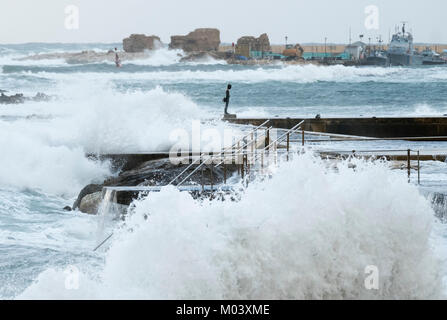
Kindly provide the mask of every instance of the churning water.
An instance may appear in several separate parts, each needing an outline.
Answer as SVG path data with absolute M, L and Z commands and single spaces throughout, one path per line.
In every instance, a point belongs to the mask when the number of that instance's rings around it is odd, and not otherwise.
M 171 146 L 170 133 L 180 127 L 189 131 L 193 120 L 205 121 L 205 125 L 225 129 L 219 120 L 226 83 L 233 84 L 230 110 L 241 116 L 383 116 L 442 115 L 447 113 L 447 69 L 443 67 L 417 68 L 368 68 L 277 65 L 267 66 L 237 66 L 210 60 L 200 63 L 180 63 L 178 52 L 161 49 L 147 59 L 126 63 L 118 70 L 111 63 L 67 64 L 62 60 L 20 61 L 15 59 L 34 53 L 72 51 L 91 49 L 106 51 L 116 44 L 74 45 L 29 44 L 0 46 L 0 89 L 32 95 L 40 91 L 56 97 L 48 102 L 29 102 L 19 105 L 0 105 L 0 290 L 0 298 L 372 298 L 443 298 L 444 288 L 447 229 L 435 217 L 429 201 L 416 186 L 407 183 L 405 173 L 390 170 L 385 164 L 357 161 L 355 172 L 344 162 L 335 171 L 309 154 L 281 166 L 271 180 L 255 182 L 243 193 L 239 202 L 197 202 L 188 195 L 169 188 L 136 202 L 127 222 L 119 224 L 107 250 L 93 251 L 101 218 L 62 210 L 65 205 L 71 205 L 81 188 L 89 183 L 98 182 L 113 173 L 108 164 L 88 160 L 84 153 L 149 151 L 166 150 Z M 433 181 L 441 192 L 447 184 L 445 163 L 428 163 L 422 180 Z M 363 284 L 366 265 L 376 265 L 380 271 L 380 290 L 366 290 Z M 74 267 L 79 273 L 79 289 L 67 290 L 66 281 Z M 437 142 L 432 148 L 445 146 Z

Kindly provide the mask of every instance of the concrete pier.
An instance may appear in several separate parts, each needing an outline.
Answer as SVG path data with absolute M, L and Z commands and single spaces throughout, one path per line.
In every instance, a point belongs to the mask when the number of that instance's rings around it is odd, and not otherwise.
M 133 201 L 139 197 L 142 193 L 147 194 L 161 191 L 162 186 L 104 186 L 101 197 L 104 201 L 106 193 L 111 192 L 112 194 L 108 200 L 120 205 L 128 206 Z M 214 185 L 206 185 L 202 186 L 198 185 L 189 185 L 185 186 L 174 186 L 181 192 L 189 192 L 193 198 L 212 198 L 221 197 L 225 194 L 228 194 L 238 189 L 232 186 L 224 185 L 212 186 Z
M 425 139 L 417 139 L 428 141 L 447 141 L 447 117 L 377 117 L 367 118 L 360 117 L 356 118 L 270 118 L 268 125 L 276 128 L 289 129 L 303 120 L 305 120 L 303 127 L 305 131 L 350 135 L 367 137 L 386 138 L 395 138 L 404 137 L 408 138 L 415 137 L 425 137 Z M 267 118 L 231 118 L 223 120 L 236 124 L 241 124 L 257 126 L 263 123 Z
M 366 152 L 358 151 L 352 150 L 354 151 L 316 151 L 316 154 L 323 158 L 336 159 L 346 159 L 352 156 L 360 157 L 366 159 L 385 159 L 388 161 L 405 161 L 409 160 L 414 161 L 436 161 L 445 162 L 447 159 L 447 150 L 420 151 L 419 156 L 413 149 L 410 153 L 410 158 L 404 150 L 398 151 L 387 151 L 387 150 L 372 152 Z

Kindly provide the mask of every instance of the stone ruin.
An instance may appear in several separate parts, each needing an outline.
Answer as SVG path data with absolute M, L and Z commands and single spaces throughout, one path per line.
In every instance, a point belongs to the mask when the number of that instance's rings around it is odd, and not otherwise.
M 157 49 L 161 42 L 159 37 L 154 35 L 150 36 L 147 36 L 143 34 L 132 34 L 131 36 L 123 40 L 123 48 L 125 52 L 134 53 L 138 52 L 142 52 L 146 50 L 152 50 Z
M 186 52 L 211 51 L 218 51 L 220 43 L 220 32 L 218 29 L 210 28 L 201 28 L 195 30 L 187 35 L 183 36 L 171 36 L 171 42 L 169 46 L 170 49 L 181 49 Z
M 248 57 L 250 56 L 250 51 L 254 51 L 265 52 L 271 51 L 271 47 L 268 35 L 265 33 L 256 38 L 252 36 L 245 36 L 238 39 L 236 47 L 236 54 Z

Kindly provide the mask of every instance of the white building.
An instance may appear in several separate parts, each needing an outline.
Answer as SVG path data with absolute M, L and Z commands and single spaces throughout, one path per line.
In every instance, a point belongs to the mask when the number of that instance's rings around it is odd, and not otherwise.
M 350 54 L 352 59 L 357 60 L 358 60 L 363 57 L 362 56 L 364 53 L 366 48 L 366 44 L 360 41 L 358 41 L 356 42 L 351 44 L 347 46 L 346 45 L 345 52 Z

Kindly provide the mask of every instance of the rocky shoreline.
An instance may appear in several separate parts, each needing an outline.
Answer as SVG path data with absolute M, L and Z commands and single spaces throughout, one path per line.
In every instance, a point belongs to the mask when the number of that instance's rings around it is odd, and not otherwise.
M 66 207 L 66 210 L 74 210 L 79 209 L 82 213 L 97 214 L 100 205 L 102 200 L 102 193 L 103 187 L 112 186 L 165 186 L 188 166 L 187 164 L 173 164 L 169 158 L 158 159 L 138 162 L 134 160 L 130 162 L 123 158 L 120 165 L 119 174 L 108 178 L 100 184 L 89 184 L 82 189 L 71 208 Z M 199 170 L 190 177 L 184 184 L 189 185 L 195 184 L 214 185 L 221 184 L 224 180 L 224 170 L 222 167 L 216 168 L 212 164 L 203 166 L 203 171 Z M 123 193 L 117 199 L 117 203 L 121 205 L 128 206 L 138 195 L 138 193 L 131 193 Z M 237 165 L 227 165 L 227 178 L 237 171 Z M 177 181 L 172 184 L 175 185 L 180 182 Z M 189 172 L 195 169 L 194 165 Z
M 41 102 L 42 101 L 48 101 L 52 99 L 52 97 L 40 92 L 38 93 L 33 97 L 29 97 L 23 96 L 25 95 L 21 93 L 17 93 L 13 95 L 7 95 L 5 94 L 6 90 L 0 90 L 0 104 L 19 104 L 23 103 L 27 101 Z
M 72 53 L 63 52 L 55 53 L 38 54 L 21 58 L 17 61 L 24 61 L 29 60 L 33 61 L 46 60 L 63 60 L 68 64 L 78 64 L 97 63 L 108 62 L 115 63 L 115 51 L 103 52 L 98 52 L 89 50 L 80 52 Z M 179 54 L 180 62 L 198 61 L 211 59 L 218 60 L 227 60 L 225 53 L 219 52 L 214 52 L 197 51 L 183 55 Z M 117 51 L 118 54 L 122 63 L 140 60 L 148 59 L 152 56 L 152 51 L 136 52 Z
M 279 54 L 275 58 L 270 54 L 272 49 L 269 40 L 268 35 L 264 33 L 257 38 L 252 36 L 244 36 L 238 39 L 237 44 L 229 48 L 221 45 L 220 36 L 220 30 L 213 28 L 199 28 L 185 35 L 177 35 L 171 36 L 171 41 L 168 45 L 164 45 L 161 41 L 159 37 L 155 35 L 147 36 L 143 34 L 133 34 L 123 40 L 123 50 L 119 51 L 112 48 L 107 52 L 97 52 L 92 50 L 88 50 L 80 52 L 68 52 L 38 54 L 21 58 L 18 61 L 31 60 L 63 60 L 69 64 L 79 64 L 109 62 L 116 63 L 116 53 L 122 63 L 137 60 L 141 60 L 150 58 L 153 52 L 161 48 L 166 47 L 170 50 L 180 50 L 178 54 L 180 62 L 192 62 L 209 61 L 210 59 L 226 61 L 228 64 L 251 65 L 256 65 L 275 64 L 279 61 L 290 64 L 305 64 L 310 63 L 315 64 L 315 61 L 304 61 L 294 48 L 288 50 L 295 54 L 289 55 L 284 59 L 278 60 Z M 251 58 L 252 52 L 258 52 L 256 58 Z M 302 48 L 298 44 L 296 48 Z
M 317 65 L 323 64 L 316 60 L 301 60 L 283 61 L 268 59 L 259 59 L 241 60 L 226 52 L 217 52 L 195 51 L 183 55 L 179 54 L 178 56 L 180 62 L 206 62 L 210 60 L 223 61 L 228 64 L 243 65 L 271 65 L 281 63 L 289 65 L 306 65 L 310 64 Z M 63 60 L 68 64 L 76 64 L 99 63 L 107 62 L 114 63 L 115 61 L 115 52 L 108 52 L 83 51 L 76 53 L 57 53 L 39 54 L 25 57 L 18 59 L 21 61 L 31 60 L 35 61 L 44 60 Z M 132 53 L 121 51 L 117 51 L 118 54 L 123 65 L 127 62 L 149 59 L 153 55 L 151 51 Z
M 111 50 L 107 52 L 98 52 L 91 50 L 85 50 L 87 51 L 75 52 L 62 52 L 54 53 L 38 54 L 21 58 L 17 61 L 23 61 L 30 60 L 34 61 L 45 60 L 64 60 L 68 64 L 79 64 L 108 62 L 115 62 L 115 52 Z M 120 51 L 118 53 L 122 61 L 128 61 L 144 59 L 148 58 L 150 56 L 147 52 L 143 52 L 129 53 Z

